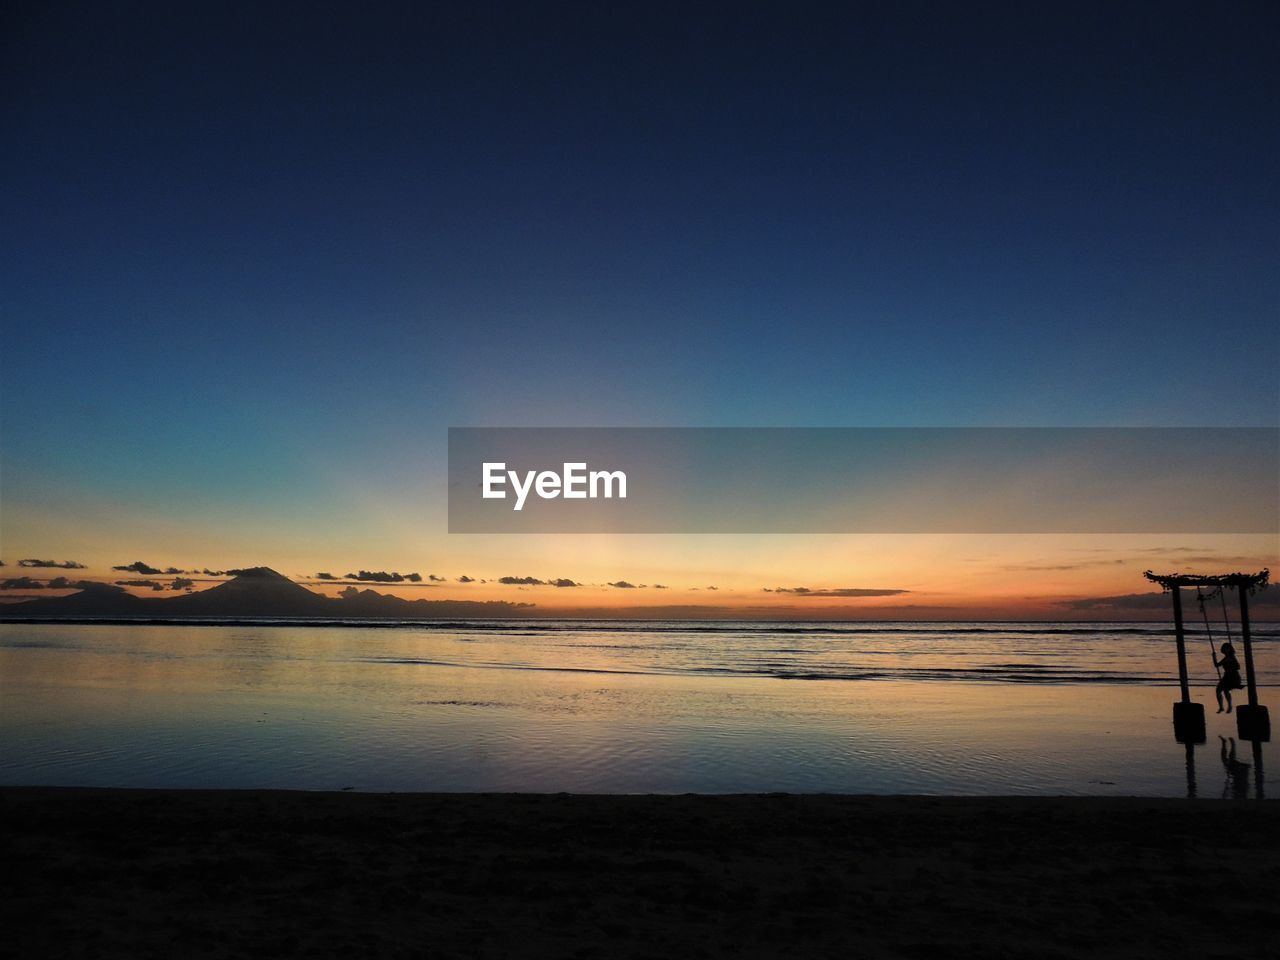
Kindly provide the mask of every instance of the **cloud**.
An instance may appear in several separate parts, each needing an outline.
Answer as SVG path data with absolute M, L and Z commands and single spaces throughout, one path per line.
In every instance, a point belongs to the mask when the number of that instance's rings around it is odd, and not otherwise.
M 437 582 L 441 583 L 446 582 L 446 578 L 432 574 L 428 575 L 428 580 L 431 582 Z
M 357 573 L 347 573 L 344 579 L 362 582 L 391 583 L 398 583 L 407 581 L 414 582 L 421 582 L 421 575 L 416 573 L 404 574 L 396 572 L 361 570 Z
M 330 572 L 320 572 L 315 575 L 315 579 L 327 581 L 342 581 L 346 580 L 358 582 L 381 583 L 423 583 L 423 576 L 418 572 L 402 573 L 395 571 L 375 571 L 361 570 L 356 573 L 349 572 L 343 575 L 336 575 Z M 444 578 L 431 575 L 429 579 L 435 582 L 444 582 Z
M 103 585 L 93 581 L 80 580 L 78 581 L 73 581 L 64 576 L 59 576 L 54 578 L 47 582 L 46 587 L 52 590 L 75 589 L 87 589 L 93 587 Z
M 718 587 L 714 585 L 710 585 L 705 588 L 706 589 L 710 591 L 717 591 Z
M 190 588 L 195 585 L 193 580 L 181 577 L 175 577 L 169 585 L 160 580 L 132 579 L 114 581 L 115 586 L 123 587 L 146 588 L 157 592 L 168 590 L 176 591 Z M 83 588 L 93 585 L 86 581 L 70 585 Z
M 620 580 L 615 582 L 609 582 L 607 585 L 611 587 L 622 589 L 637 589 L 637 585 L 624 580 Z
M 475 582 L 474 578 L 466 575 L 463 575 L 457 578 L 457 582 L 462 583 L 471 583 Z
M 145 575 L 151 575 L 162 574 L 161 570 L 139 560 L 131 564 L 123 565 L 113 566 L 111 570 L 123 572 L 133 572 Z
M 807 587 L 777 587 L 772 589 L 764 587 L 764 592 L 790 594 L 807 597 L 826 598 L 885 597 L 907 594 L 911 591 L 903 589 L 859 588 L 829 588 L 815 589 Z
M 114 591 L 114 587 L 95 581 L 80 580 L 74 581 L 64 576 L 55 577 L 46 582 L 23 576 L 19 578 L 9 578 L 0 583 L 0 589 L 9 590 L 35 590 L 42 589 L 59 590 L 76 589 L 80 590 L 97 588 L 101 589 L 106 588 Z M 149 585 L 151 581 L 143 581 Z
M 496 581 L 501 584 L 526 586 L 537 585 L 549 585 L 557 587 L 576 587 L 581 585 L 577 582 L 566 578 L 558 578 L 546 581 L 530 576 L 519 577 L 511 576 L 503 576 Z M 459 578 L 459 582 L 474 582 L 473 578 L 463 576 Z
M 1218 554 L 1201 554 L 1197 555 L 1186 555 L 1175 565 L 1180 566 L 1184 563 L 1240 568 L 1247 570 L 1256 570 L 1267 565 L 1267 561 L 1263 560 L 1256 556 L 1234 556 Z
M 20 590 L 24 589 L 33 590 L 45 589 L 45 583 L 25 576 L 23 577 L 6 579 L 0 582 L 0 589 L 7 590 Z
M 32 559 L 22 559 L 18 561 L 18 567 L 29 568 L 41 568 L 64 569 L 72 570 L 79 569 L 86 569 L 86 565 L 75 561 L 63 561 Z
M 1066 572 L 1106 565 L 1124 565 L 1131 561 L 1124 559 L 1100 559 L 1098 560 L 1086 560 L 1078 562 L 1057 564 L 1014 564 L 1004 565 L 1001 569 L 1013 572 Z
M 1155 593 L 1133 594 L 1103 597 L 1081 598 L 1059 601 L 1059 605 L 1075 610 L 1094 610 L 1107 609 L 1138 610 L 1171 609 L 1172 601 L 1163 591 Z
M 652 585 L 654 589 L 668 589 L 670 588 L 666 585 L 656 583 Z
M 207 576 L 220 577 L 225 575 L 227 571 L 217 571 L 206 568 L 200 571 L 201 574 Z
M 163 572 L 167 575 L 179 575 L 188 573 L 188 571 L 172 567 L 167 567 Z
M 1160 611 L 1172 616 L 1172 599 L 1166 592 L 1157 592 L 1111 596 L 1078 598 L 1058 601 L 1058 605 L 1074 610 L 1098 611 L 1103 610 L 1149 610 Z M 1280 590 L 1266 589 L 1250 596 L 1249 601 L 1251 607 L 1275 608 L 1280 606 Z M 1238 608 L 1235 604 L 1234 590 L 1227 597 L 1228 608 L 1234 612 Z M 1184 601 L 1184 613 L 1187 606 Z

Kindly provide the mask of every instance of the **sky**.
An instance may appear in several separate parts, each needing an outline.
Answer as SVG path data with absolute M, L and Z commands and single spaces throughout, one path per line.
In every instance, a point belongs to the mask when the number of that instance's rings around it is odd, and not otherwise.
M 270 565 L 284 572 L 437 571 L 454 595 L 566 604 L 567 589 L 491 583 L 505 576 L 582 581 L 579 605 L 659 603 L 654 594 L 607 583 L 664 583 L 664 602 L 704 603 L 713 584 L 735 605 L 779 604 L 774 588 L 903 590 L 934 609 L 1049 613 L 1072 599 L 1140 591 L 1143 564 L 1193 556 L 1214 567 L 1277 564 L 1276 536 L 1173 538 L 801 536 L 450 536 L 445 516 L 446 429 L 459 426 L 1262 426 L 1280 425 L 1280 201 L 1276 6 L 1244 3 L 891 5 L 875 11 L 816 5 L 444 5 L 40 4 L 4 14 L 3 282 L 0 369 L 0 559 L 73 558 L 96 577 L 140 558 L 162 570 Z

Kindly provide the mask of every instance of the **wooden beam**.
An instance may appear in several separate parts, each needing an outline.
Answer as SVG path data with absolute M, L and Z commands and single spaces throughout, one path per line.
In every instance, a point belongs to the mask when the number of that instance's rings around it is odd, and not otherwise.
M 1249 589 L 1265 586 L 1269 583 L 1269 569 L 1265 569 L 1253 574 L 1239 572 L 1217 575 L 1209 575 L 1189 573 L 1185 574 L 1157 574 L 1149 570 L 1144 572 L 1144 577 L 1150 581 L 1159 584 L 1166 589 L 1177 587 L 1231 587 Z

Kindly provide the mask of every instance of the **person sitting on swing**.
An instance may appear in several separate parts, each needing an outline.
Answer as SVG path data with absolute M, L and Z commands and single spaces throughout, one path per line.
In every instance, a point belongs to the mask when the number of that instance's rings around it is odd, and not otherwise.
M 1214 657 L 1215 668 L 1221 668 L 1221 674 L 1215 690 L 1218 704 L 1218 714 L 1223 712 L 1223 699 L 1225 694 L 1226 712 L 1231 713 L 1233 708 L 1231 695 L 1231 691 L 1243 688 L 1240 672 L 1240 665 L 1235 655 L 1234 648 L 1230 642 L 1223 642 L 1220 648 L 1222 655 L 1221 661 Z

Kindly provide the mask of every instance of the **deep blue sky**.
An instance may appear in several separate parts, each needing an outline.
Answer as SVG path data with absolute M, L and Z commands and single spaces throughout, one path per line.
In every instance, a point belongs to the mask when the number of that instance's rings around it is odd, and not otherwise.
M 509 8 L 340 5 L 36 4 L 5 23 L 3 461 L 7 510 L 53 491 L 135 505 L 160 495 L 171 508 L 258 502 L 319 515 L 332 506 L 332 489 L 315 476 L 354 463 L 352 481 L 408 496 L 437 465 L 448 425 L 1275 424 L 1280 416 L 1280 324 L 1276 4 L 885 4 L 893 13 L 733 5 L 692 14 L 687 5 L 511 4 Z

